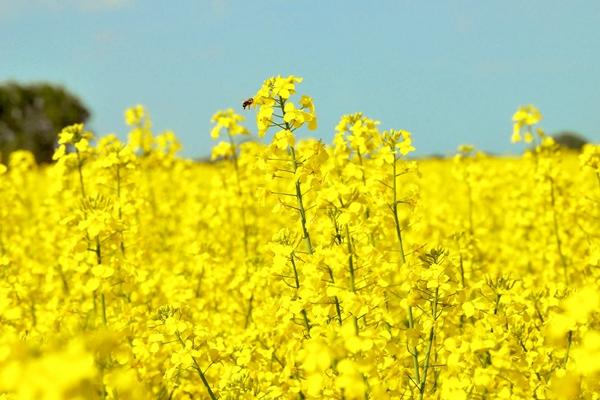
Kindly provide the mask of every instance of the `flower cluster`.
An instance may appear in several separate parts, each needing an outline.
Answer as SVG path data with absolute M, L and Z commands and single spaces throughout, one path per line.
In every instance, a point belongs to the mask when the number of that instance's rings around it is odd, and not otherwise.
M 413 134 L 403 129 L 380 130 L 378 122 L 361 113 L 344 115 L 335 129 L 333 143 L 298 138 L 297 130 L 318 128 L 314 100 L 297 92 L 301 77 L 269 77 L 254 95 L 249 113 L 256 112 L 256 138 L 244 124 L 244 118 L 231 109 L 215 113 L 210 137 L 223 140 L 214 147 L 210 164 L 178 157 L 179 143 L 172 132 L 154 133 L 148 111 L 136 105 L 124 113 L 130 132 L 126 142 L 111 134 L 97 139 L 79 123 L 61 131 L 53 165 L 37 166 L 28 152 L 15 152 L 0 170 L 0 396 L 1 400 L 49 399 L 539 399 L 596 398 L 600 388 L 600 294 L 600 207 L 599 145 L 587 145 L 579 157 L 562 150 L 538 125 L 543 116 L 534 106 L 521 107 L 514 116 L 513 141 L 525 141 L 530 147 L 522 157 L 492 157 L 464 144 L 452 159 L 413 159 Z

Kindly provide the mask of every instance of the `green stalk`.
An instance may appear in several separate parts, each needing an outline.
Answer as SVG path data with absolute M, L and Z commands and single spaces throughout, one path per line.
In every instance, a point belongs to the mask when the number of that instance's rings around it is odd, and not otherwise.
M 212 390 L 207 380 L 205 375 L 200 367 L 198 362 L 195 357 L 190 355 L 192 359 L 194 364 L 194 368 L 196 371 L 207 391 L 211 400 L 216 400 L 217 398 L 213 391 Z M 175 332 L 178 340 L 184 349 L 185 349 L 185 344 L 179 332 Z
M 300 216 L 303 235 L 303 238 L 306 244 L 307 252 L 312 255 L 314 252 L 309 232 L 306 225 L 307 221 L 300 181 L 297 179 L 295 183 L 295 192 Z M 289 148 L 294 168 L 294 172 L 296 172 L 299 166 L 297 160 L 294 147 L 290 146 Z
M 413 368 L 414 368 L 415 376 L 415 382 L 420 383 L 420 371 L 419 367 L 418 350 L 416 346 L 414 346 L 412 350 Z M 409 306 L 408 309 L 409 324 L 409 328 L 414 329 L 414 320 L 411 306 Z
M 248 308 L 245 319 L 244 328 L 245 329 L 247 329 L 249 325 L 251 318 L 252 313 L 253 305 L 254 294 L 252 294 L 248 302 Z
M 462 253 L 459 247 L 459 267 L 461 282 L 461 286 L 464 290 L 465 286 L 464 267 L 464 262 Z
M 334 296 L 334 302 L 338 319 L 338 323 L 341 327 L 343 322 L 341 312 L 341 307 L 339 299 L 337 296 Z
M 341 312 L 341 307 L 339 299 L 337 296 L 333 296 L 334 303 L 338 320 L 339 325 L 341 326 L 343 322 Z M 340 239 L 336 239 L 335 243 L 339 245 L 341 244 L 341 237 L 340 231 L 334 216 L 330 213 L 330 217 L 333 223 L 335 231 L 336 232 L 335 237 Z M 327 270 L 332 284 L 335 284 L 335 280 L 334 275 L 332 270 L 328 265 Z
M 295 286 L 296 289 L 299 289 L 300 287 L 299 277 L 296 265 L 294 258 L 294 254 L 292 253 L 290 258 L 293 269 L 294 274 Z
M 341 307 L 340 302 L 338 297 L 337 296 L 333 296 L 334 303 L 338 320 L 339 325 L 341 326 L 343 321 L 342 322 Z M 328 273 L 332 284 L 336 283 L 335 282 L 333 274 L 333 272 L 331 268 L 327 267 Z
M 117 189 L 118 209 L 118 216 L 120 222 L 122 219 L 121 196 L 121 182 L 120 169 L 120 165 L 117 165 L 116 172 Z M 120 249 L 123 256 L 125 255 L 125 251 L 124 238 L 123 232 L 121 232 Z
M 350 288 L 352 292 L 356 292 L 355 285 L 355 271 L 353 259 L 353 254 L 352 243 L 348 225 L 346 223 L 345 228 L 347 240 L 348 262 L 349 271 L 350 275 Z
M 392 188 L 393 192 L 393 196 L 392 211 L 394 219 L 395 224 L 395 228 L 398 241 L 401 258 L 401 264 L 404 264 L 406 261 L 403 244 L 402 231 L 399 220 L 398 211 L 397 186 L 397 166 L 396 164 L 397 160 L 396 153 L 394 153 L 393 172 L 393 184 Z
M 567 340 L 567 349 L 565 357 L 563 363 L 563 368 L 566 368 L 569 358 L 571 348 L 572 344 L 572 339 L 573 331 L 570 330 L 568 333 Z
M 355 282 L 355 271 L 353 257 L 352 240 L 349 229 L 349 225 L 347 223 L 345 226 L 345 231 L 347 239 L 348 262 L 350 277 L 350 288 L 353 293 L 357 292 L 356 291 Z M 355 314 L 353 318 L 354 322 L 355 334 L 358 335 L 359 333 L 359 328 L 358 319 Z
M 106 328 L 107 324 L 106 301 L 105 296 L 103 291 L 100 296 L 102 311 L 102 316 L 103 324 Z M 98 236 L 96 236 L 96 247 L 95 251 L 97 263 L 97 265 L 102 265 L 102 254 L 100 241 Z M 106 399 L 107 395 L 106 387 L 103 382 L 103 378 L 101 378 L 102 389 L 102 399 Z M 96 295 L 94 291 L 94 309 L 97 313 L 96 299 Z M 102 377 L 104 374 L 104 366 L 103 364 L 101 369 Z
M 494 315 L 497 315 L 499 308 L 499 306 L 502 295 L 497 293 L 495 298 Z
M 294 258 L 293 252 L 290 258 L 293 269 L 295 282 L 295 288 L 298 289 L 300 288 L 300 284 L 299 277 L 296 265 Z M 305 309 L 304 308 L 301 312 L 302 314 L 304 323 L 307 330 L 310 334 L 311 325 L 307 314 Z
M 435 330 L 434 326 L 437 314 L 437 309 L 439 290 L 437 287 L 436 289 L 432 306 L 432 313 L 433 323 L 430 329 L 429 338 L 425 357 L 425 361 L 423 369 L 422 381 L 419 388 L 420 394 L 419 400 L 423 400 L 426 387 L 427 377 L 430 364 L 430 357 L 434 339 L 435 337 Z
M 307 223 L 306 214 L 300 180 L 296 178 L 295 185 L 295 194 L 297 201 L 300 217 L 303 236 L 308 253 L 312 255 L 314 251 L 310 235 L 306 223 Z M 299 164 L 296 155 L 295 146 L 289 146 L 288 150 L 292 160 L 294 174 L 296 173 L 300 165 Z M 285 117 L 285 100 L 280 97 L 279 100 L 279 106 L 282 112 L 283 117 Z M 292 129 L 288 122 L 284 121 L 285 129 L 291 131 Z
M 362 155 L 359 149 L 357 148 L 356 147 L 356 151 L 361 169 L 361 178 L 363 185 L 364 189 L 367 186 L 365 168 Z M 375 245 L 374 235 L 372 230 L 370 230 L 369 233 L 369 241 L 371 245 Z M 370 213 L 370 208 L 366 205 L 364 216 L 367 221 L 370 217 L 371 211 Z
M 314 254 L 314 250 L 312 244 L 309 232 L 307 227 L 306 210 L 304 206 L 304 202 L 300 183 L 299 179 L 295 179 L 295 196 L 297 200 L 303 236 L 307 251 L 310 255 Z M 294 146 L 288 146 L 288 151 L 291 157 L 294 172 L 295 174 L 300 166 L 297 159 Z M 298 274 L 293 255 L 291 257 L 294 274 L 296 289 L 300 289 L 300 283 Z M 309 335 L 310 335 L 311 324 L 305 309 L 302 309 L 302 314 L 305 326 Z M 285 100 L 279 96 L 278 103 L 282 113 L 282 120 L 285 116 Z M 292 131 L 292 129 L 288 122 L 284 121 L 285 129 Z
M 106 301 L 104 292 L 102 292 L 100 296 L 101 298 L 102 314 L 103 322 L 104 326 L 108 326 L 107 325 Z M 95 251 L 97 260 L 97 264 L 100 265 L 102 264 L 102 257 L 101 246 L 100 241 L 98 236 L 96 236 L 96 247 Z
M 366 180 L 366 176 L 364 164 L 362 155 L 359 149 L 357 148 L 356 147 L 356 151 L 360 166 L 361 172 L 361 179 L 364 187 L 366 188 L 367 185 Z M 365 212 L 365 219 L 369 219 L 370 215 L 370 211 L 369 207 L 366 207 Z

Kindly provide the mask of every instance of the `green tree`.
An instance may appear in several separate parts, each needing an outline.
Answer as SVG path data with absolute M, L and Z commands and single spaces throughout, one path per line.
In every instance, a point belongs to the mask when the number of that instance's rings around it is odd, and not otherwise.
M 0 84 L 0 155 L 4 161 L 10 152 L 20 149 L 29 150 L 34 154 L 38 163 L 51 162 L 57 138 L 58 132 L 65 126 L 75 123 L 86 122 L 91 114 L 81 100 L 63 87 L 47 83 L 37 83 L 25 85 L 13 82 Z
M 564 131 L 553 135 L 554 140 L 562 147 L 573 150 L 577 151 L 581 151 L 584 145 L 588 143 L 587 139 L 581 135 L 577 133 L 569 131 Z

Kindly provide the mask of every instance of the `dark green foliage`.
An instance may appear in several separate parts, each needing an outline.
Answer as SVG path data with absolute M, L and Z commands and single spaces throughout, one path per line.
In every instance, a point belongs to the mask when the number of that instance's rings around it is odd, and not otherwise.
M 77 97 L 70 93 L 63 87 L 45 83 L 23 85 L 12 82 L 0 84 L 0 157 L 6 161 L 8 154 L 14 150 L 23 149 L 31 151 L 35 156 L 38 163 L 51 162 L 57 138 L 58 133 L 63 127 L 75 123 L 86 122 L 90 115 L 89 111 Z
M 553 137 L 556 143 L 565 148 L 577 151 L 581 151 L 584 145 L 589 142 L 581 135 L 577 133 L 568 131 L 564 131 L 557 134 L 553 135 Z

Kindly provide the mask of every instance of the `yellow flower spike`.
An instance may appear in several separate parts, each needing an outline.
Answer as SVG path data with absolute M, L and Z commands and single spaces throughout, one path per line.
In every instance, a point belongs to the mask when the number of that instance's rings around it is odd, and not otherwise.
M 415 151 L 415 149 L 412 145 L 412 141 L 410 132 L 405 131 L 401 131 L 402 137 L 402 141 L 396 145 L 402 155 L 406 155 L 410 153 L 411 152 Z
M 316 129 L 316 119 L 313 115 L 301 110 L 296 108 L 292 102 L 286 102 L 284 109 L 285 115 L 283 120 L 294 128 L 298 128 L 302 126 L 305 122 L 309 122 L 309 129 L 313 130 Z
M 274 135 L 272 142 L 274 146 L 281 150 L 286 150 L 289 146 L 293 146 L 295 143 L 295 138 L 292 132 L 288 130 L 281 130 Z
M 135 126 L 140 125 L 147 115 L 146 111 L 143 105 L 138 104 L 134 106 L 127 109 L 124 114 L 126 124 L 130 126 Z
M 256 118 L 257 120 L 258 133 L 259 137 L 263 137 L 271 125 L 271 121 L 273 116 L 274 110 L 272 106 L 261 106 Z
M 511 142 L 513 143 L 517 143 L 521 141 L 522 139 L 522 137 L 520 133 L 521 129 L 521 125 L 519 124 L 514 124 L 513 128 L 513 132 L 511 138 Z
M 271 89 L 268 82 L 266 80 L 263 85 L 258 91 L 253 98 L 252 106 L 263 106 L 272 107 L 275 103 L 275 99 L 271 95 Z
M 540 122 L 543 118 L 541 112 L 534 106 L 532 105 L 520 106 L 513 116 L 512 119 L 514 123 L 519 123 L 523 126 L 531 126 L 536 124 Z
M 521 130 L 525 127 L 531 128 L 533 126 L 539 123 L 543 119 L 541 112 L 533 105 L 520 106 L 512 117 L 513 125 L 513 131 L 510 142 L 515 143 L 519 142 L 523 139 L 521 135 Z M 529 143 L 534 140 L 530 133 L 525 133 L 525 142 Z
M 58 141 L 59 145 L 76 144 L 83 140 L 88 141 L 93 138 L 93 134 L 90 132 L 84 130 L 84 124 L 74 124 L 61 129 L 63 130 L 59 133 L 59 137 Z
M 217 125 L 213 127 L 210 133 L 211 138 L 213 139 L 217 139 L 219 136 L 222 126 L 219 124 L 217 124 Z
M 307 109 L 309 114 L 314 114 L 315 110 L 315 106 L 314 105 L 313 100 L 310 96 L 303 95 L 300 99 L 300 104 L 301 108 L 306 109 Z
M 295 93 L 295 83 L 302 83 L 302 78 L 290 75 L 286 79 L 279 76 L 274 79 L 273 83 L 272 94 L 274 97 L 279 96 L 284 99 L 288 99 L 292 95 Z
M 257 120 L 258 136 L 263 137 L 269 129 L 274 126 L 281 128 L 285 127 L 295 130 L 306 124 L 309 130 L 315 130 L 317 127 L 317 120 L 314 111 L 314 104 L 311 98 L 307 96 L 302 96 L 299 101 L 300 106 L 299 110 L 289 99 L 296 93 L 296 84 L 302 82 L 302 78 L 291 76 L 285 77 L 277 76 L 266 80 L 253 98 L 253 106 L 258 106 L 259 108 L 256 118 Z M 274 107 L 283 108 L 281 112 L 283 115 L 276 116 Z
M 303 121 L 304 122 L 302 118 L 302 113 L 298 110 L 296 108 L 293 102 L 286 102 L 284 109 L 285 114 L 284 119 L 284 121 L 292 124 L 293 125 L 296 120 L 301 120 L 299 121 L 300 125 Z
M 314 131 L 315 130 L 318 128 L 318 124 L 316 116 L 313 114 L 308 114 L 306 117 L 308 121 L 308 125 L 307 126 L 308 130 Z
M 90 147 L 89 143 L 87 139 L 82 138 L 82 139 L 78 141 L 75 145 L 75 148 L 81 152 L 83 152 L 87 151 Z
M 217 145 L 213 147 L 211 154 L 211 159 L 214 160 L 220 158 L 228 158 L 232 156 L 234 151 L 234 148 L 231 143 L 223 141 L 222 141 L 217 144 Z
M 600 173 L 600 145 L 587 144 L 582 148 L 584 149 L 579 157 L 581 167 L 586 167 L 596 171 L 596 173 Z
M 219 111 L 212 116 L 211 121 L 216 124 L 212 129 L 210 134 L 212 139 L 217 139 L 222 129 L 226 130 L 228 134 L 232 136 L 249 134 L 248 130 L 239 123 L 245 120 L 243 116 L 236 114 L 231 108 L 223 111 Z
M 58 160 L 62 158 L 66 153 L 66 147 L 64 144 L 60 144 L 54 153 L 52 159 L 54 160 Z

